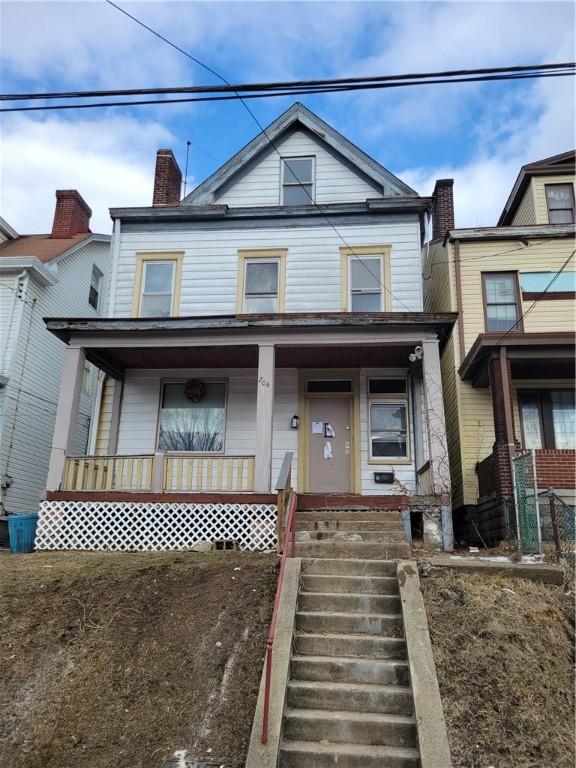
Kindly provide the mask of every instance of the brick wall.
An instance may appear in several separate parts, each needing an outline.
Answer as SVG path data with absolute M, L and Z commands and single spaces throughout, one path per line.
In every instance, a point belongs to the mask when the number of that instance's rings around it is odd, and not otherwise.
M 432 221 L 433 229 L 433 239 L 443 238 L 447 231 L 454 228 L 453 179 L 441 179 L 436 181 L 433 196 Z
M 557 450 L 536 450 L 536 467 L 537 481 L 539 489 L 553 488 L 568 489 L 576 488 L 576 450 L 564 449 L 566 450 L 555 449 Z

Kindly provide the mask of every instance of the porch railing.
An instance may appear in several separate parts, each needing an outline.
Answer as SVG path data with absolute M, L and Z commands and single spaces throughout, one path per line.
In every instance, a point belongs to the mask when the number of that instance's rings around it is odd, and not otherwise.
M 138 455 L 134 456 L 97 456 L 69 457 L 66 461 L 63 474 L 62 489 L 68 491 L 99 491 L 112 490 L 147 491 L 152 489 L 153 464 L 154 460 L 154 455 Z
M 255 460 L 253 456 L 192 456 L 184 454 L 167 454 L 164 460 L 164 490 L 169 491 L 252 491 L 254 487 Z

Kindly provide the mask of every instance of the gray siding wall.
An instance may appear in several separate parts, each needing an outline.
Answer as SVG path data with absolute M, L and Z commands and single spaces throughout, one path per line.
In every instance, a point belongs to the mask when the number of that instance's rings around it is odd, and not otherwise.
M 5 392 L 2 413 L 2 438 L 0 446 L 0 476 L 9 475 L 14 481 L 4 497 L 4 507 L 8 512 L 23 513 L 36 511 L 45 487 L 60 383 L 65 345 L 45 329 L 43 317 L 72 316 L 94 317 L 98 315 L 88 303 L 88 292 L 94 263 L 106 276 L 109 268 L 109 244 L 95 242 L 88 245 L 57 263 L 58 282 L 54 286 L 42 287 L 30 280 L 24 303 L 18 302 L 22 317 L 10 372 L 10 380 Z M 75 448 L 76 452 L 82 453 L 86 447 L 96 383 L 93 371 L 91 393 L 82 395 L 81 400 Z M 104 307 L 104 295 L 99 306 Z

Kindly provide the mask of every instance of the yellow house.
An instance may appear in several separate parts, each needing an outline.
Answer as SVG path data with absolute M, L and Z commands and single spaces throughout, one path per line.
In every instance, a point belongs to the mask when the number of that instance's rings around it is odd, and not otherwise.
M 489 543 L 506 538 L 511 521 L 508 516 L 513 508 L 512 457 L 521 449 L 535 449 L 537 490 L 551 488 L 568 503 L 573 503 L 576 483 L 576 421 L 574 399 L 574 343 L 576 279 L 574 182 L 575 152 L 571 151 L 523 166 L 496 227 L 454 229 L 452 180 L 438 181 L 434 192 L 433 237 L 423 250 L 424 311 L 458 311 L 457 324 L 441 359 L 452 485 L 455 533 L 459 540 L 479 539 Z

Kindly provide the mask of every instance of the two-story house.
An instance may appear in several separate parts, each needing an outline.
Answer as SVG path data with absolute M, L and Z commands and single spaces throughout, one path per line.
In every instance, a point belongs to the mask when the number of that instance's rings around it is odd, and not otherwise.
M 256 510 L 251 530 L 264 526 L 267 535 L 248 543 L 237 530 L 216 537 L 242 539 L 244 546 L 273 543 L 276 481 L 288 453 L 293 480 L 300 495 L 323 495 L 375 506 L 388 502 L 407 510 L 410 496 L 433 498 L 431 520 L 445 514 L 445 535 L 449 537 L 449 476 L 439 358 L 455 319 L 452 313 L 424 313 L 420 266 L 424 218 L 434 202 L 417 193 L 302 105 L 295 104 L 181 201 L 181 174 L 171 150 L 158 151 L 152 207 L 112 208 L 114 225 L 110 310 L 106 319 L 50 318 L 48 328 L 67 344 L 65 371 L 59 403 L 40 545 L 67 545 L 62 521 L 77 514 L 101 521 L 94 526 L 103 532 L 108 522 L 115 533 L 77 535 L 75 541 L 110 547 L 186 546 L 191 540 L 191 518 L 217 506 L 222 519 L 245 509 Z M 100 455 L 78 456 L 73 444 L 77 405 L 85 359 L 107 372 L 96 444 Z M 215 536 L 211 521 L 200 538 Z M 162 528 L 173 526 L 176 533 L 163 535 Z
M 575 155 L 572 151 L 523 166 L 496 226 L 465 229 L 454 228 L 451 181 L 441 182 L 436 192 L 442 197 L 431 242 L 423 248 L 424 307 L 428 311 L 458 311 L 457 326 L 443 353 L 442 367 L 453 491 L 454 523 L 457 537 L 496 542 L 514 534 L 515 514 L 512 462 L 521 450 L 534 449 L 538 490 L 553 489 L 566 503 L 573 504 L 576 484 L 576 420 L 574 398 L 574 344 L 576 280 L 574 188 Z
M 92 233 L 89 228 L 90 208 L 76 190 L 58 190 L 56 194 L 56 204 L 51 233 L 45 234 L 21 235 L 0 219 L 0 514 L 36 512 L 45 490 L 64 356 L 65 345 L 46 329 L 43 317 L 64 314 L 94 318 L 104 311 L 105 284 L 109 269 L 110 236 Z M 75 452 L 87 450 L 93 402 L 98 390 L 96 373 L 86 361 L 80 372 L 78 415 L 72 441 Z

